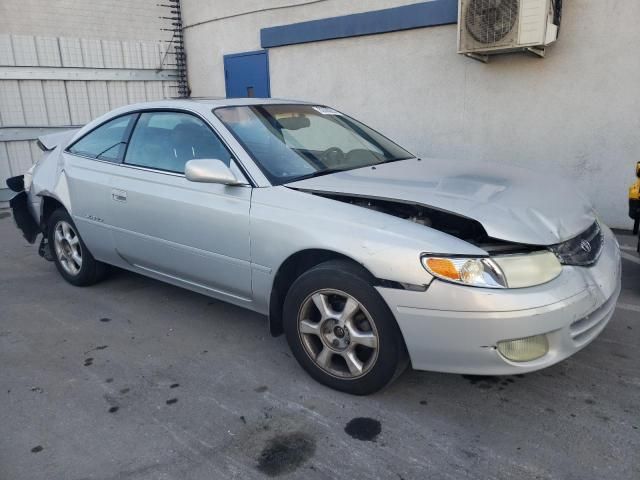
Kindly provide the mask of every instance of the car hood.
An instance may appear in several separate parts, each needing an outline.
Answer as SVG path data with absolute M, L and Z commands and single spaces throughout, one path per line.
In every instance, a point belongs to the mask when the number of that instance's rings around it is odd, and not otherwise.
M 550 176 L 542 176 L 526 169 L 499 164 L 483 163 L 471 163 L 449 160 L 427 159 L 411 159 L 330 174 L 289 183 L 288 187 L 305 191 L 333 193 L 415 203 L 467 217 L 480 222 L 490 237 L 506 241 L 534 245 L 553 245 L 574 237 L 589 227 L 595 220 L 595 214 L 588 200 L 570 185 Z

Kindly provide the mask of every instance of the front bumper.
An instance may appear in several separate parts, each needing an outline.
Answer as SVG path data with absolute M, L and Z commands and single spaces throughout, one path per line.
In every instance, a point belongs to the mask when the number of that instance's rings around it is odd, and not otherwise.
M 550 366 L 572 355 L 593 341 L 605 327 L 613 315 L 621 286 L 621 271 L 619 246 L 611 231 L 603 226 L 604 244 L 598 263 L 588 268 L 565 266 L 560 276 L 544 285 L 529 288 L 509 290 L 493 290 L 469 287 L 434 281 L 425 293 L 379 287 L 378 290 L 392 310 L 403 334 L 414 369 L 456 373 L 490 375 L 503 375 L 529 372 Z M 542 334 L 547 335 L 550 350 L 542 358 L 529 362 L 511 362 L 501 355 L 495 347 L 499 341 L 529 337 Z

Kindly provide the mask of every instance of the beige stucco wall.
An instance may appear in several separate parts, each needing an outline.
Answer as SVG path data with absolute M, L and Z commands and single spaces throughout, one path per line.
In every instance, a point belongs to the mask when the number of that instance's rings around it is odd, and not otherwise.
M 369 123 L 419 155 L 441 157 L 450 161 L 465 159 L 524 165 L 549 175 L 564 174 L 574 179 L 577 186 L 587 193 L 606 222 L 615 227 L 628 227 L 626 189 L 633 179 L 634 164 L 640 157 L 640 59 L 635 46 L 640 44 L 640 3 L 635 0 L 568 0 L 565 4 L 560 42 L 551 47 L 545 60 L 521 54 L 493 58 L 488 66 L 456 54 L 456 26 L 448 26 L 274 48 L 269 51 L 272 96 L 307 99 L 330 104 Z M 224 95 L 223 54 L 260 49 L 260 28 L 410 3 L 398 1 L 375 1 L 349 2 L 333 0 L 318 2 L 251 2 L 252 6 L 275 7 L 297 3 L 301 5 L 243 14 L 236 2 L 218 0 L 215 7 L 204 8 L 204 0 L 184 0 L 185 25 L 206 22 L 187 28 L 186 36 L 190 81 L 194 95 Z M 540 185 L 540 196 L 545 194 L 545 185 Z

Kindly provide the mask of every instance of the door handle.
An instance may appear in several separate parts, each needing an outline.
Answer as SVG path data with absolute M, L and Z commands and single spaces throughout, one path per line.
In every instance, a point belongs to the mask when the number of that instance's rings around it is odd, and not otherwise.
M 115 201 L 122 202 L 126 202 L 127 200 L 127 192 L 122 190 L 118 190 L 114 189 L 113 191 L 112 189 L 112 199 Z

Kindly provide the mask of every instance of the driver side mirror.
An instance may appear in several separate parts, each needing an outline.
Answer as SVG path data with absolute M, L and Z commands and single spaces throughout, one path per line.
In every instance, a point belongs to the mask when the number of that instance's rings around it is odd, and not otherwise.
M 214 183 L 228 185 L 242 185 L 244 183 L 238 179 L 228 166 L 219 159 L 194 159 L 185 163 L 185 177 L 190 181 L 204 183 Z
M 640 177 L 640 162 L 637 162 L 636 169 L 636 175 L 639 179 Z

